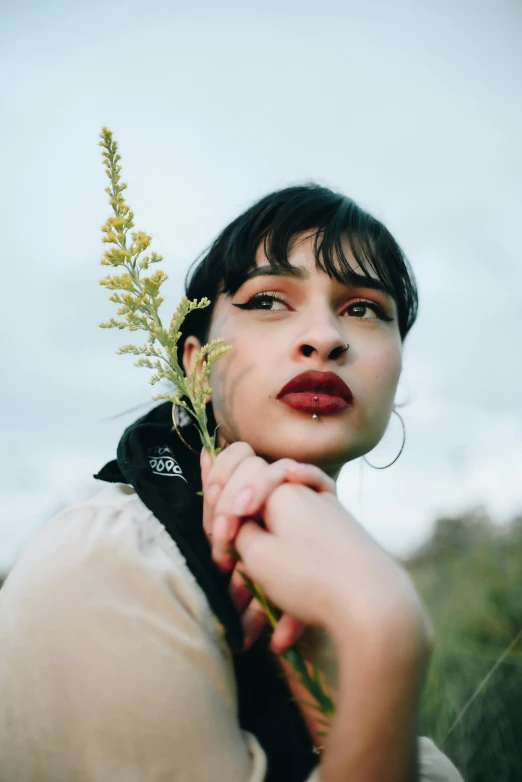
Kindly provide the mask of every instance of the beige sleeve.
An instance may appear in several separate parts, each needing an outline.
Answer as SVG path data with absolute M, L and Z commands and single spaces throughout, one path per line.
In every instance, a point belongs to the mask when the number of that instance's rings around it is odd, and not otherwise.
M 419 782 L 465 782 L 456 768 L 451 762 L 436 746 L 431 740 L 425 737 L 419 737 L 418 745 Z M 307 782 L 320 782 L 320 773 L 317 769 L 312 775 Z
M 464 782 L 462 777 L 454 765 L 436 746 L 429 738 L 420 737 L 418 746 L 419 768 L 419 774 L 420 782 Z
M 203 595 L 170 537 L 134 495 L 121 505 L 86 504 L 63 512 L 43 526 L 22 553 L 0 593 L 0 782 L 138 782 L 264 782 L 267 758 L 254 736 L 242 731 L 238 725 L 235 683 L 228 647 Z M 461 782 L 456 770 L 428 739 L 420 739 L 421 782 Z M 317 769 L 306 782 L 320 782 Z
M 263 782 L 267 759 L 255 738 L 240 729 L 236 715 L 235 683 L 225 642 L 203 596 L 163 527 L 151 516 L 132 524 L 131 504 L 122 509 L 81 505 L 48 521 L 23 552 L 0 593 L 0 781 L 5 782 L 111 782 L 118 780 L 135 782 Z

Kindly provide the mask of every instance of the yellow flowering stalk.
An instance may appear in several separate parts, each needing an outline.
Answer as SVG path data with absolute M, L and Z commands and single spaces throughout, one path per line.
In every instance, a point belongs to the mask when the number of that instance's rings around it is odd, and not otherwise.
M 151 265 L 161 262 L 164 258 L 154 252 L 146 255 L 152 240 L 151 236 L 143 232 L 134 230 L 134 215 L 122 196 L 127 185 L 121 181 L 121 157 L 111 131 L 104 126 L 100 134 L 100 144 L 105 168 L 110 184 L 105 190 L 109 196 L 112 213 L 102 227 L 103 242 L 109 245 L 100 263 L 117 271 L 101 279 L 100 284 L 113 292 L 109 299 L 119 305 L 117 317 L 99 325 L 103 328 L 127 328 L 131 331 L 147 331 L 147 341 L 141 346 L 126 344 L 119 348 L 118 353 L 138 356 L 136 365 L 154 370 L 149 383 L 154 384 L 164 378 L 173 384 L 176 392 L 158 394 L 152 398 L 171 400 L 173 421 L 175 405 L 181 405 L 194 419 L 203 445 L 214 460 L 220 451 L 217 445 L 217 430 L 211 435 L 208 430 L 206 412 L 206 400 L 212 393 L 209 383 L 210 370 L 214 363 L 230 350 L 232 346 L 225 346 L 222 339 L 214 339 L 199 350 L 195 358 L 193 371 L 186 375 L 179 363 L 177 348 L 184 320 L 191 311 L 208 307 L 211 301 L 206 298 L 190 301 L 186 296 L 182 299 L 167 328 L 163 324 L 159 314 L 159 309 L 164 300 L 159 293 L 168 276 L 159 269 L 145 276 Z M 328 718 L 334 713 L 334 704 L 322 688 L 318 666 L 314 663 L 313 670 L 309 672 L 299 648 L 295 645 L 281 654 L 297 672 L 303 684 L 317 702 L 316 708 Z M 258 585 L 243 575 L 248 588 L 264 607 L 271 625 L 275 627 L 280 614 L 270 603 Z
M 153 399 L 169 399 L 175 405 L 183 406 L 194 419 L 204 446 L 215 459 L 219 451 L 216 445 L 216 431 L 211 437 L 206 422 L 205 401 L 212 392 L 208 384 L 211 367 L 222 356 L 230 350 L 232 346 L 223 346 L 223 339 L 215 339 L 201 348 L 196 355 L 193 369 L 187 376 L 179 365 L 177 347 L 181 334 L 181 327 L 186 317 L 192 311 L 210 306 L 210 299 L 191 300 L 184 296 L 171 319 L 168 327 L 163 326 L 158 310 L 164 300 L 160 295 L 160 289 L 168 276 L 160 269 L 147 276 L 143 276 L 150 266 L 163 261 L 162 257 L 154 252 L 145 256 L 153 237 L 141 231 L 134 231 L 134 215 L 122 195 L 127 186 L 120 178 L 121 169 L 118 145 L 109 129 L 102 128 L 100 145 L 103 149 L 102 155 L 110 185 L 106 188 L 113 213 L 102 226 L 103 242 L 111 246 L 104 253 L 101 263 L 120 271 L 102 278 L 100 284 L 113 292 L 109 299 L 119 305 L 117 312 L 118 320 L 114 318 L 99 325 L 103 328 L 127 328 L 131 331 L 143 330 L 148 334 L 146 343 L 140 347 L 132 344 L 123 345 L 117 353 L 139 356 L 136 365 L 154 370 L 149 383 L 154 384 L 164 378 L 172 383 L 177 392 L 157 394 Z

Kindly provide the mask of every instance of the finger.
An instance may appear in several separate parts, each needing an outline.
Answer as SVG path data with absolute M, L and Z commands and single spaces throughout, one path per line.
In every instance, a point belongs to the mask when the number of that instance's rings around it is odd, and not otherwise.
M 240 556 L 245 570 L 253 580 L 257 581 L 259 577 L 267 584 L 274 572 L 278 573 L 278 547 L 272 534 L 261 528 L 256 522 L 247 521 L 242 524 L 235 542 L 237 551 Z
M 336 484 L 334 480 L 318 467 L 314 465 L 288 460 L 290 462 L 287 467 L 286 472 L 287 481 L 291 482 L 304 484 L 313 489 L 319 493 L 330 493 L 336 496 Z
M 243 577 L 241 567 L 237 564 L 231 576 L 229 584 L 229 593 L 233 603 L 238 613 L 242 614 L 245 610 L 253 598 L 253 595 L 247 586 Z
M 223 572 L 231 572 L 237 564 L 238 558 L 238 554 L 235 542 L 239 533 L 241 526 L 248 519 L 237 516 L 232 516 L 216 515 L 212 525 L 212 533 L 210 537 L 212 549 L 211 555 L 214 562 Z M 258 526 L 258 522 L 254 523 Z
M 254 455 L 254 450 L 246 443 L 238 442 L 232 444 L 219 454 L 206 473 L 203 485 L 204 496 L 203 511 L 203 526 L 208 536 L 213 534 L 212 523 L 214 515 L 214 510 L 222 490 L 239 464 L 246 458 Z
M 241 617 L 241 622 L 244 634 L 244 640 L 243 651 L 248 650 L 255 642 L 259 637 L 264 629 L 269 623 L 268 618 L 263 608 L 256 598 L 253 598 Z
M 242 487 L 241 494 L 245 504 L 241 504 L 241 496 L 233 497 L 229 508 L 225 506 L 225 498 L 220 506 L 220 510 L 226 514 L 236 513 L 254 516 L 260 513 L 266 501 L 276 487 L 283 483 L 291 483 L 305 485 L 318 493 L 325 493 L 336 494 L 336 483 L 319 468 L 313 465 L 303 464 L 290 459 L 282 459 L 269 465 L 264 469 L 255 473 L 250 483 Z M 227 492 L 227 499 L 231 494 Z
M 243 442 L 234 442 L 217 456 L 213 463 L 207 479 L 210 486 L 216 483 L 222 487 L 227 483 L 239 464 L 246 459 L 256 455 L 251 446 Z
M 236 468 L 219 497 L 215 510 L 215 523 L 213 527 L 213 559 L 222 570 L 229 571 L 234 567 L 234 561 L 229 552 L 232 547 L 240 525 L 239 517 L 254 516 L 260 513 L 267 499 L 278 485 L 287 482 L 305 485 L 317 492 L 327 492 L 335 495 L 335 482 L 319 468 L 313 465 L 299 463 L 289 459 L 282 459 L 269 465 L 262 458 L 254 456 L 243 460 Z
M 250 496 L 252 492 L 251 486 L 255 481 L 259 482 L 259 474 L 267 470 L 268 466 L 264 459 L 255 455 L 243 459 L 236 467 L 220 495 L 214 511 L 212 550 L 212 556 L 215 563 L 224 571 L 232 570 L 236 561 L 230 552 L 233 547 L 245 509 L 244 497 L 245 493 Z
M 216 484 L 213 484 L 203 489 L 203 527 L 209 541 L 211 540 L 213 533 L 213 525 L 214 509 L 220 495 L 222 488 Z
M 212 459 L 208 451 L 203 447 L 200 454 L 200 459 L 201 473 L 203 489 L 205 488 L 207 481 L 208 475 L 212 466 Z
M 271 649 L 275 652 L 279 653 L 286 650 L 298 641 L 305 629 L 305 625 L 297 619 L 288 614 L 283 614 L 274 630 L 270 644 Z

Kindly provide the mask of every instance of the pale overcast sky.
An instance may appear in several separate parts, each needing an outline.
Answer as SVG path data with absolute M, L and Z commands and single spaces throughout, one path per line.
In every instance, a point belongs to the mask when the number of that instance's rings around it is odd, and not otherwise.
M 522 509 L 522 273 L 519 245 L 522 211 L 522 7 L 519 0 L 394 2 L 263 2 L 62 2 L 3 0 L 0 11 L 0 191 L 3 257 L 0 483 L 0 569 L 7 569 L 25 539 L 53 512 L 97 489 L 91 474 L 113 455 L 120 433 L 133 417 L 111 418 L 150 399 L 147 373 L 134 367 L 130 358 L 114 355 L 123 335 L 98 329 L 97 324 L 114 313 L 105 291 L 99 287 L 100 227 L 107 214 L 104 175 L 97 144 L 100 127 L 107 124 L 120 142 L 128 195 L 139 228 L 151 232 L 170 276 L 164 308 L 175 309 L 189 263 L 234 216 L 263 194 L 287 184 L 313 180 L 342 190 L 385 222 L 402 244 L 418 276 L 421 300 L 419 320 L 406 344 L 404 373 L 399 395 L 408 432 L 406 450 L 394 467 L 379 473 L 356 463 L 346 467 L 338 484 L 343 501 L 386 547 L 397 554 L 409 551 L 426 537 L 436 516 L 483 504 L 500 523 Z M 400 447 L 400 429 L 391 425 L 388 440 L 370 458 L 383 464 Z

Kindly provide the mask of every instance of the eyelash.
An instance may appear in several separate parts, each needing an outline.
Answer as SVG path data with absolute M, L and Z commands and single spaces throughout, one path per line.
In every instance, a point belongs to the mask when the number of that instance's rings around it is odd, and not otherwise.
M 270 299 L 286 305 L 286 301 L 274 292 L 268 291 L 262 291 L 252 296 L 245 304 L 236 304 L 237 307 L 247 310 L 256 310 L 255 304 L 262 299 Z M 389 322 L 394 319 L 388 316 L 387 316 L 382 307 L 376 302 L 362 298 L 357 298 L 359 299 L 352 300 L 346 308 L 345 311 L 354 305 L 361 304 L 365 305 L 375 313 L 379 319 Z M 258 308 L 258 311 L 263 311 L 262 308 Z M 270 310 L 264 310 L 268 312 Z

